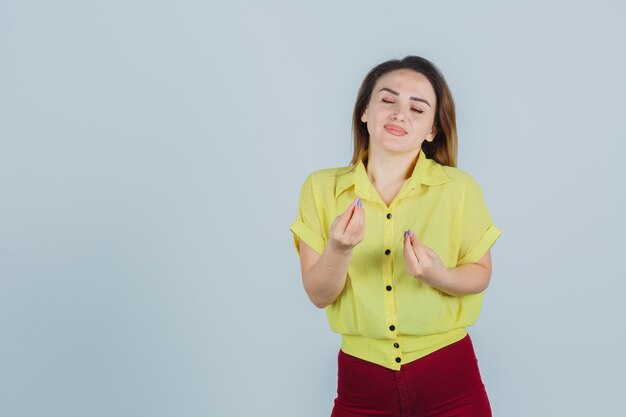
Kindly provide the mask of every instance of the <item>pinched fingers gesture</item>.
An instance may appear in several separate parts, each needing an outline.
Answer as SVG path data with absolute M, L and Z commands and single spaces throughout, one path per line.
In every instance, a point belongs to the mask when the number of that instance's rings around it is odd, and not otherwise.
M 407 270 L 409 274 L 419 279 L 430 286 L 436 287 L 445 281 L 447 269 L 435 251 L 424 245 L 420 242 L 410 229 L 405 232 L 404 243 L 404 256 Z
M 364 239 L 365 233 L 365 215 L 363 205 L 361 199 L 357 198 L 354 202 L 350 204 L 344 213 L 336 217 L 331 223 L 329 233 L 329 245 L 340 251 L 350 251 L 359 243 Z

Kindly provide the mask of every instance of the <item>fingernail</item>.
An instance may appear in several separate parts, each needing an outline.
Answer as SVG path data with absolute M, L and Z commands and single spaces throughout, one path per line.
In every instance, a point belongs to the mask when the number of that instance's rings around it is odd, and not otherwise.
M 414 237 L 413 231 L 412 233 L 411 229 L 408 229 L 407 231 L 408 235 L 412 237 L 413 235 Z
M 357 205 L 360 198 L 358 196 L 353 202 L 352 204 L 351 202 L 351 207 L 353 207 Z
M 363 206 L 362 200 L 360 198 L 360 197 L 358 198 L 357 207 L 362 208 Z
M 404 239 L 406 239 L 407 238 L 408 230 L 405 230 L 404 235 Z

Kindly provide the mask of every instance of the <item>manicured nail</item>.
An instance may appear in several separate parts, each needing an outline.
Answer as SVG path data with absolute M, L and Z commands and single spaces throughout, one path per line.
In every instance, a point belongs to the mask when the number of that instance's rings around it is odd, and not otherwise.
M 404 239 L 408 238 L 407 237 L 408 232 L 409 231 L 405 230 L 404 235 Z
M 358 198 L 357 207 L 362 208 L 363 206 L 362 200 L 360 198 L 360 197 Z
M 408 235 L 412 237 L 413 235 L 414 237 L 413 231 L 412 233 L 411 229 L 408 229 L 407 231 Z

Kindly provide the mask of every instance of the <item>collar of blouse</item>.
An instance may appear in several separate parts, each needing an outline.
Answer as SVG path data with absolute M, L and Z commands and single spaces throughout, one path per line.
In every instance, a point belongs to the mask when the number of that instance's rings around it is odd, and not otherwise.
M 450 177 L 446 173 L 442 165 L 435 161 L 427 158 L 422 150 L 420 150 L 418 160 L 411 175 L 402 188 L 400 197 L 419 192 L 420 184 L 429 185 L 429 186 L 442 184 L 450 181 Z M 365 151 L 363 159 L 358 162 L 355 166 L 351 166 L 342 174 L 338 178 L 335 189 L 335 198 L 352 186 L 354 186 L 356 194 L 362 196 L 369 196 L 370 190 L 373 186 L 369 180 L 363 161 L 367 156 L 367 151 Z

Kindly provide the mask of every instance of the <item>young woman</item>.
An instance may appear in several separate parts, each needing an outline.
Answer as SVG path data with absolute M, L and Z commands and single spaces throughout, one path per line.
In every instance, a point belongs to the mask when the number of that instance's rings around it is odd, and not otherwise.
M 374 67 L 366 76 L 359 90 L 353 115 L 354 155 L 350 166 L 317 170 L 306 177 L 301 191 L 298 216 L 290 228 L 300 257 L 303 285 L 312 303 L 325 310 L 331 330 L 343 335 L 338 357 L 338 386 L 331 416 L 491 416 L 491 410 L 467 327 L 475 323 L 479 316 L 483 293 L 489 283 L 492 267 L 490 249 L 502 232 L 491 221 L 480 187 L 470 175 L 456 167 L 457 139 L 454 103 L 445 79 L 435 65 L 422 57 L 408 56 L 401 60 L 391 60 Z

